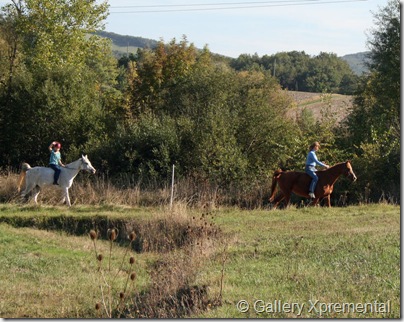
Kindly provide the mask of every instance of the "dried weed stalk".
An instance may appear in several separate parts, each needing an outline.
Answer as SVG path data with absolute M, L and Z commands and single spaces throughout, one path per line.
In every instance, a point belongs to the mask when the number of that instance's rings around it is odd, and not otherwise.
M 132 232 L 128 235 L 129 243 L 124 254 L 121 262 L 115 274 L 111 271 L 111 261 L 113 253 L 114 244 L 118 235 L 118 231 L 115 227 L 107 230 L 107 238 L 109 241 L 109 255 L 107 268 L 103 267 L 104 256 L 98 252 L 96 242 L 98 238 L 98 234 L 95 230 L 91 230 L 89 235 L 92 240 L 96 259 L 98 264 L 98 271 L 100 275 L 100 283 L 101 301 L 96 303 L 95 307 L 98 318 L 106 317 L 111 318 L 120 318 L 128 307 L 134 304 L 129 300 L 133 299 L 133 294 L 135 290 L 136 272 L 134 271 L 135 257 L 131 256 L 127 259 L 128 253 L 132 251 L 132 245 L 136 237 L 136 233 Z M 119 286 L 118 279 L 121 272 L 124 272 L 125 276 L 125 282 L 123 288 Z

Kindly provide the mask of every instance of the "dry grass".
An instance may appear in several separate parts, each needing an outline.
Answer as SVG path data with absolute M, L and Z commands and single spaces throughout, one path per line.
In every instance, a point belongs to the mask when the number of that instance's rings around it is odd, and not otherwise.
M 78 175 L 69 191 L 72 205 L 120 205 L 148 207 L 156 207 L 169 205 L 170 201 L 171 187 L 167 186 L 163 187 L 152 185 L 146 188 L 142 188 L 138 185 L 134 185 L 124 180 L 121 180 L 115 184 L 101 175 L 92 176 L 86 173 L 82 173 Z M 191 206 L 200 209 L 211 210 L 224 205 L 236 205 L 243 208 L 260 208 L 270 189 L 269 183 L 261 185 L 256 185 L 247 189 L 235 185 L 226 190 L 221 189 L 214 185 L 204 182 L 199 182 L 189 179 L 184 179 L 175 183 L 174 196 L 174 200 L 176 204 L 182 204 L 187 207 Z M 17 191 L 18 174 L 13 172 L 0 174 L 0 202 L 20 203 L 21 199 Z M 62 197 L 60 189 L 54 186 L 49 186 L 42 189 L 37 201 L 41 204 L 56 205 L 60 204 Z

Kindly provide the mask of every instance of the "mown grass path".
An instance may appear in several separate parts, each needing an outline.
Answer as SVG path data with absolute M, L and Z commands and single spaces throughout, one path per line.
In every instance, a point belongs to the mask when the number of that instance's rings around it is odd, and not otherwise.
M 223 297 L 223 305 L 197 314 L 197 317 L 238 318 L 259 317 L 269 318 L 292 317 L 400 317 L 400 207 L 388 205 L 365 205 L 342 208 L 308 208 L 271 211 L 259 210 L 220 209 L 213 212 L 213 221 L 228 236 L 227 259 L 225 266 Z M 91 241 L 87 236 L 73 236 L 61 231 L 43 230 L 27 227 L 15 227 L 9 224 L 0 223 L 0 282 L 2 289 L 0 296 L 0 317 L 69 318 L 84 318 L 95 317 L 94 305 L 99 295 L 95 261 Z M 140 220 L 167 211 L 163 209 L 139 209 L 119 207 L 75 207 L 68 209 L 61 207 L 22 207 L 14 205 L 2 205 L 0 217 L 29 217 L 38 218 L 63 214 L 74 217 L 107 215 L 111 218 L 136 218 Z M 336 312 L 335 307 L 320 313 L 313 308 L 309 313 L 310 303 L 322 303 L 385 303 L 389 301 L 389 313 L 374 312 L 364 312 Z M 219 291 L 222 250 L 219 246 L 217 254 L 207 261 L 197 276 L 197 285 L 207 285 L 213 298 Z M 152 253 L 136 254 L 136 268 L 139 290 L 148 287 L 148 264 L 156 259 L 156 254 Z M 304 305 L 300 315 L 284 306 L 279 312 L 279 303 Z M 247 301 L 251 308 L 246 312 L 239 312 L 236 304 L 241 300 Z M 202 212 L 186 210 L 180 216 L 193 216 Z M 108 246 L 107 241 L 100 241 L 99 247 L 107 252 Z M 120 261 L 123 250 L 116 249 L 116 262 Z

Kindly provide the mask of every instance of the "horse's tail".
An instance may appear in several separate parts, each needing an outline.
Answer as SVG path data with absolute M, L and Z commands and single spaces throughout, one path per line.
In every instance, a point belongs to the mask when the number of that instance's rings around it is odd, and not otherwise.
M 19 176 L 18 185 L 18 192 L 22 191 L 21 190 L 21 187 L 26 176 L 26 172 L 30 169 L 31 169 L 31 166 L 27 163 L 23 163 L 21 169 L 20 178 Z
M 275 194 L 276 188 L 277 180 L 281 174 L 283 170 L 279 169 L 275 171 L 272 179 L 271 194 L 270 198 L 269 199 L 270 202 L 273 202 Z

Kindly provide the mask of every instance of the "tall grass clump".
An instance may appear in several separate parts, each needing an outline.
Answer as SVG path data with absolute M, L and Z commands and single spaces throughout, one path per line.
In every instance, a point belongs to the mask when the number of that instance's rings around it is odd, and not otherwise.
M 136 233 L 132 232 L 128 235 L 129 243 L 123 256 L 120 265 L 115 269 L 111 268 L 111 262 L 113 255 L 114 244 L 117 238 L 118 232 L 115 227 L 107 230 L 107 238 L 109 241 L 109 250 L 106 257 L 97 248 L 97 242 L 98 234 L 95 230 L 91 230 L 89 235 L 93 243 L 95 258 L 97 265 L 97 269 L 99 276 L 100 302 L 95 303 L 95 309 L 97 313 L 97 317 L 118 318 L 122 316 L 133 298 L 132 294 L 135 289 L 136 274 L 134 266 L 135 262 L 135 258 L 132 249 L 132 244 L 136 237 Z M 132 255 L 128 260 L 128 255 Z
M 167 214 L 165 220 L 161 218 L 155 218 L 149 222 L 148 233 L 134 231 L 127 235 L 128 245 L 121 261 L 115 258 L 115 249 L 123 245 L 122 236 L 122 231 L 115 227 L 108 228 L 103 239 L 107 239 L 108 246 L 101 250 L 97 244 L 97 240 L 102 237 L 100 231 L 93 229 L 89 233 L 94 249 L 94 260 L 96 264 L 94 268 L 99 276 L 98 280 L 99 300 L 95 304 L 96 316 L 100 318 L 179 318 L 198 313 L 221 304 L 221 296 L 211 297 L 208 292 L 209 284 L 197 285 L 198 276 L 206 262 L 212 258 L 217 251 L 216 245 L 222 243 L 219 229 L 212 223 L 213 213 L 207 213 L 197 216 L 190 217 L 185 215 L 183 208 L 176 205 L 172 212 Z M 147 271 L 149 282 L 145 290 L 139 291 L 136 285 L 136 252 L 150 252 L 156 255 L 155 259 L 148 264 Z M 172 247 L 171 235 L 175 234 L 175 230 L 182 241 L 176 247 Z M 156 245 L 164 242 L 168 243 L 167 247 Z M 220 273 L 223 282 L 224 266 L 223 261 L 223 269 Z M 152 235 L 160 236 L 157 238 L 148 238 Z M 113 264 L 119 263 L 118 268 Z M 122 237 L 118 243 L 118 236 Z

